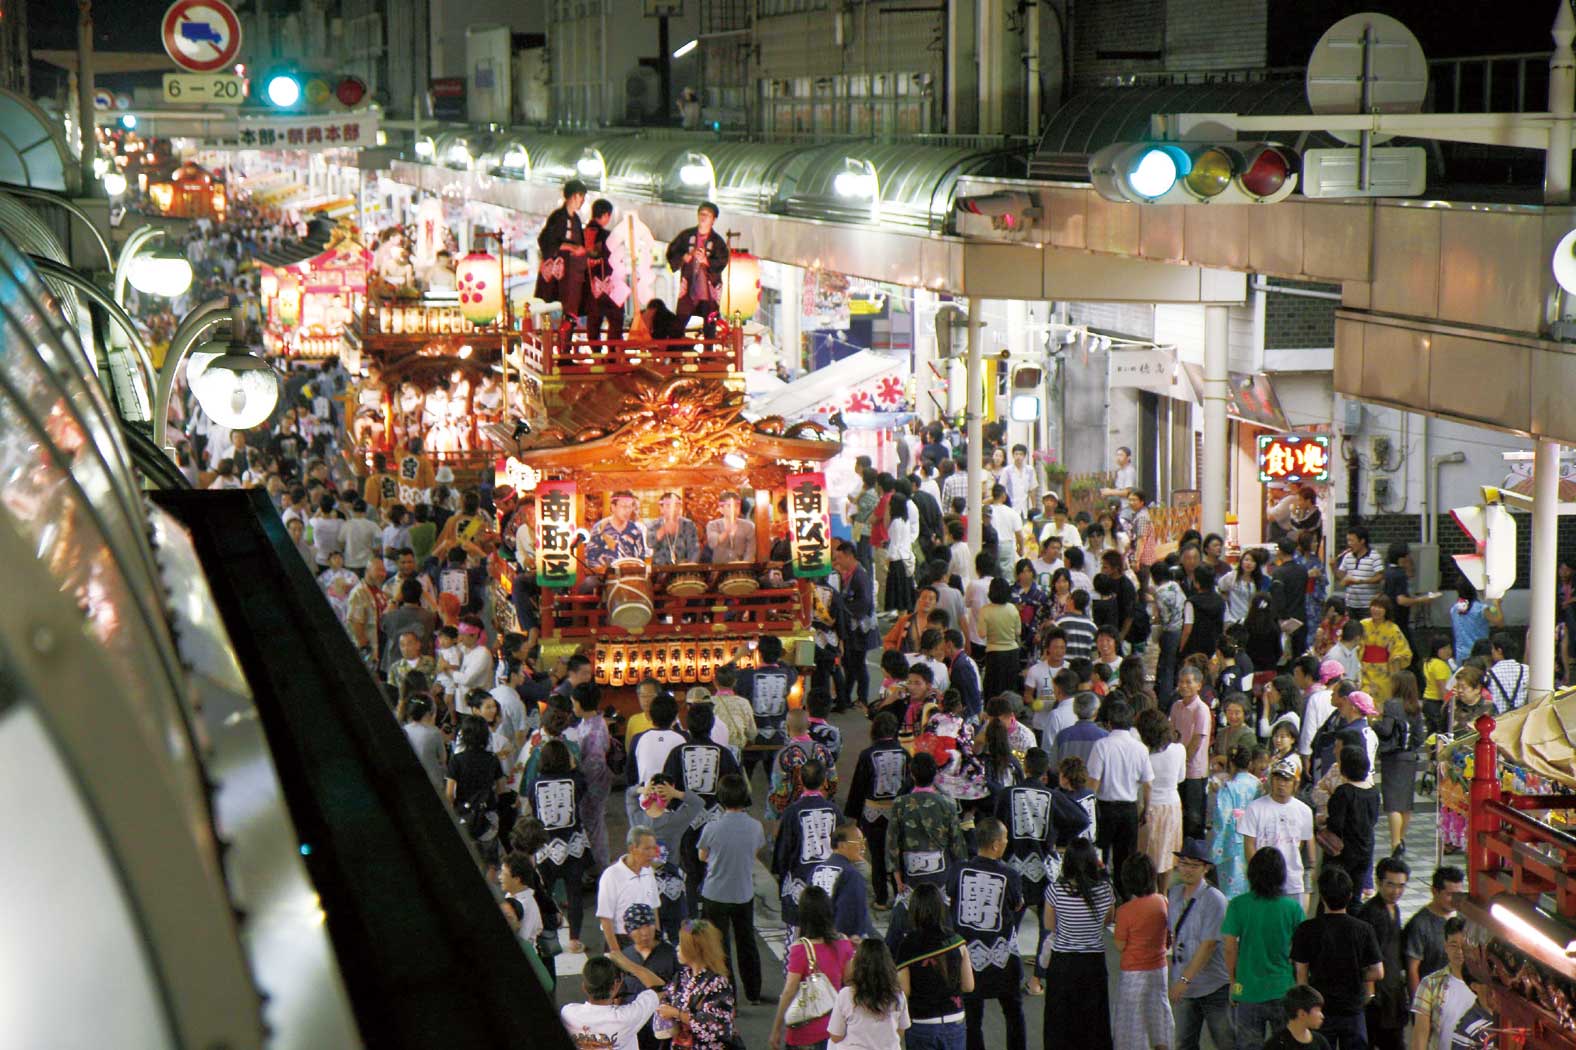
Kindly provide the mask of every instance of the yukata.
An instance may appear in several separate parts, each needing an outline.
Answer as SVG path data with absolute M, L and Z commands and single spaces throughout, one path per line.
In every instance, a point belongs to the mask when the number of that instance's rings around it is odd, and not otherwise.
M 1246 850 L 1237 824 L 1248 805 L 1264 792 L 1257 778 L 1246 772 L 1239 772 L 1236 776 L 1222 784 L 1215 795 L 1211 822 L 1214 830 L 1211 851 L 1214 858 L 1221 891 L 1230 899 L 1248 891 Z

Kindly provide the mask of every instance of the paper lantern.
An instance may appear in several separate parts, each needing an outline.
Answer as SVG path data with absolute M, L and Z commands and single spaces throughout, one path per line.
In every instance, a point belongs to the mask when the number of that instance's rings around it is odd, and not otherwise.
M 477 325 L 490 325 L 502 311 L 502 273 L 498 259 L 490 254 L 473 252 L 460 259 L 456 267 L 456 282 L 461 312 L 465 319 Z
M 286 326 L 294 325 L 299 321 L 301 302 L 301 282 L 292 274 L 287 273 L 278 280 L 277 294 L 275 301 L 279 321 Z
M 760 274 L 759 259 L 747 252 L 735 251 L 730 254 L 729 264 L 723 275 L 722 312 L 726 318 L 737 316 L 742 319 L 749 319 L 757 312 L 760 295 Z

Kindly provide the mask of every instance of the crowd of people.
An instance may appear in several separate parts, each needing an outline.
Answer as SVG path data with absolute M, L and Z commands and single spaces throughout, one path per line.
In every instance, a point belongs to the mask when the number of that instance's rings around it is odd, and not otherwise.
M 1463 961 L 1459 868 L 1438 868 L 1427 907 L 1403 917 L 1398 905 L 1410 875 L 1405 838 L 1428 737 L 1526 702 L 1526 668 L 1497 608 L 1460 583 L 1447 634 L 1412 629 L 1410 610 L 1438 596 L 1409 593 L 1407 547 L 1377 552 L 1360 524 L 1329 557 L 1313 493 L 1293 492 L 1271 547 L 1228 551 L 1222 537 L 1189 532 L 1162 548 L 1125 449 L 1098 513 L 1074 515 L 1042 482 L 1025 449 L 990 441 L 980 548 L 967 544 L 967 478 L 960 435 L 935 425 L 902 436 L 896 474 L 862 461 L 845 509 L 852 537 L 833 542 L 834 575 L 819 586 L 814 668 L 795 668 L 771 635 L 687 692 L 647 678 L 627 719 L 607 707 L 586 654 L 543 660 L 530 572 L 521 571 L 506 607 L 490 585 L 491 558 L 527 569 L 512 493 L 458 485 L 425 463 L 418 443 L 359 472 L 335 442 L 342 426 L 332 367 L 288 389 L 280 416 L 262 433 L 223 432 L 198 418 L 189 430 L 192 477 L 214 488 L 262 486 L 389 703 L 420 763 L 478 850 L 507 922 L 545 990 L 555 991 L 557 954 L 586 952 L 578 999 L 561 1010 L 576 1045 L 612 1050 L 740 1047 L 738 1012 L 755 1005 L 772 1012 L 771 1046 L 981 1050 L 989 1004 L 1002 1011 L 1009 1050 L 1027 1050 L 1024 996 L 1045 996 L 1043 1046 L 1196 1049 L 1206 1027 L 1214 1048 L 1368 1047 L 1445 1050 L 1492 1015 L 1487 983 Z M 757 936 L 757 861 L 771 877 L 787 943 L 782 994 L 767 1002 Z M 869 746 L 843 749 L 853 711 L 869 719 Z M 204 282 L 237 281 L 221 257 L 202 260 Z M 629 830 L 617 853 L 606 820 L 620 804 Z M 1027 965 L 1018 947 L 1021 928 L 1038 930 Z M 1112 937 L 1119 961 L 1113 1002 L 1108 959 Z M 588 903 L 602 951 L 586 941 Z

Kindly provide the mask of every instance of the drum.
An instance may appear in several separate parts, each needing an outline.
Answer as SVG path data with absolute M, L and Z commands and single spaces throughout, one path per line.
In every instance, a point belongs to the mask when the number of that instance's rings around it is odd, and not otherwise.
M 666 593 L 679 597 L 694 597 L 706 592 L 706 582 L 703 574 L 691 572 L 673 574 L 667 586 Z
M 642 628 L 650 622 L 654 613 L 653 590 L 644 561 L 639 559 L 617 559 L 610 564 L 607 571 L 604 593 L 604 599 L 607 609 L 607 623 L 625 629 Z
M 729 597 L 740 597 L 752 594 L 759 589 L 759 584 L 753 572 L 743 570 L 727 571 L 718 585 L 718 590 L 723 594 Z

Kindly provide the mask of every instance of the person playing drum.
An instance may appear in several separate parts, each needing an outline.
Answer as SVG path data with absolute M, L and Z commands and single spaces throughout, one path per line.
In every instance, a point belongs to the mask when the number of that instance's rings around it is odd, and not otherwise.
M 591 529 L 586 546 L 586 562 L 597 572 L 605 571 L 610 563 L 619 559 L 645 559 L 648 552 L 646 534 L 642 525 L 635 518 L 637 502 L 633 493 L 627 490 L 620 490 L 613 493 L 610 499 L 611 513 L 597 522 Z
M 695 522 L 684 515 L 682 501 L 678 494 L 670 491 L 662 494 L 659 500 L 660 516 L 647 523 L 646 529 L 653 551 L 653 564 L 657 567 L 697 563 L 700 556 L 700 535 Z
M 756 558 L 755 525 L 749 520 L 740 518 L 741 499 L 738 493 L 730 490 L 721 493 L 718 498 L 720 517 L 709 522 L 706 528 L 706 544 L 712 563 L 751 562 Z

